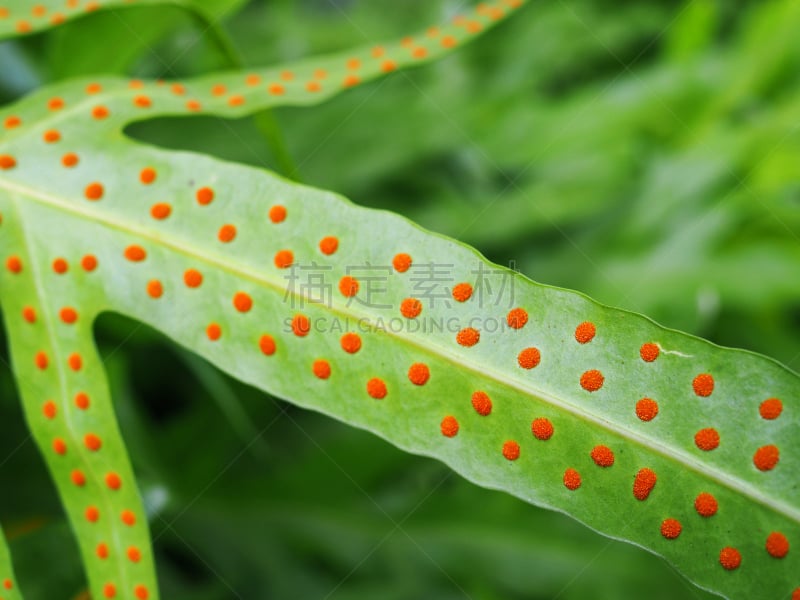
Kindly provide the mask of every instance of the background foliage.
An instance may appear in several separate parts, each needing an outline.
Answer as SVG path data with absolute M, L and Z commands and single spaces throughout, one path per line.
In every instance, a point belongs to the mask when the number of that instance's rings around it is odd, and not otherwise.
M 432 65 L 360 87 L 312 110 L 283 109 L 273 112 L 303 181 L 344 194 L 360 204 L 390 208 L 429 228 L 473 244 L 493 260 L 514 266 L 538 281 L 578 289 L 603 302 L 645 313 L 660 322 L 724 344 L 757 350 L 800 370 L 800 169 L 800 48 L 792 41 L 800 25 L 800 6 L 793 2 L 542 0 L 468 48 Z M 403 454 L 377 438 L 270 398 L 237 383 L 138 324 L 107 315 L 97 327 L 123 432 L 147 502 L 162 507 L 152 524 L 164 598 L 252 598 L 600 598 L 639 597 L 643 588 L 654 598 L 707 598 L 653 555 L 598 536 L 570 520 L 466 483 L 436 462 Z M 0 44 L 0 101 L 8 101 L 44 83 L 80 74 L 104 72 L 153 77 L 180 77 L 243 64 L 267 64 L 404 34 L 446 17 L 460 5 L 453 1 L 330 0 L 241 2 L 205 2 L 220 30 L 174 7 L 144 7 L 98 12 L 45 34 Z M 0 509 L 19 575 L 31 598 L 79 597 L 85 584 L 60 506 L 20 414 L 6 361 L 0 368 L 0 481 L 6 483 Z M 139 139 L 169 147 L 191 149 L 286 172 L 263 135 L 263 120 L 196 118 L 142 122 L 128 132 Z

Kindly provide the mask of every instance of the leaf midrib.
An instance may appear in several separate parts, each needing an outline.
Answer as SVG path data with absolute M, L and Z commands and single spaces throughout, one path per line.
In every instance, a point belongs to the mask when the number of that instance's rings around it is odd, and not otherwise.
M 423 345 L 407 335 L 377 327 L 375 329 L 424 353 L 438 355 L 450 362 L 453 368 L 470 371 L 480 378 L 488 378 L 500 385 L 509 387 L 527 396 L 533 396 L 613 434 L 638 444 L 649 451 L 674 461 L 723 486 L 800 524 L 800 509 L 775 498 L 771 498 L 748 482 L 710 467 L 680 449 L 673 448 L 641 435 L 621 425 L 616 425 L 601 415 L 596 415 L 588 410 L 535 388 L 528 387 L 529 382 L 522 382 L 513 372 L 497 376 L 465 355 L 456 354 L 446 347 L 428 342 Z M 105 214 L 99 214 L 73 203 L 68 203 L 49 193 L 1 178 L 0 188 L 22 195 L 57 210 L 143 239 L 187 256 L 281 294 L 286 294 L 287 290 L 265 273 L 258 273 L 245 266 L 233 266 L 222 258 L 204 253 L 197 248 L 166 239 L 144 227 L 124 223 Z M 346 311 L 331 306 L 324 308 L 334 315 L 345 318 L 363 319 L 372 324 L 372 316 L 357 310 Z M 292 293 L 298 299 L 304 298 L 299 294 Z M 339 201 L 350 202 L 338 196 Z M 537 284 L 526 278 L 529 284 Z

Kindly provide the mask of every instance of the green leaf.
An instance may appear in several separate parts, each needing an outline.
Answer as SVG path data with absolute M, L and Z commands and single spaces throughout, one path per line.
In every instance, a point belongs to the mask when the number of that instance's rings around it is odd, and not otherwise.
M 161 5 L 172 4 L 183 8 L 198 15 L 205 20 L 219 19 L 239 6 L 243 0 L 99 0 L 93 1 L 69 0 L 41 0 L 34 3 L 29 0 L 5 0 L 0 7 L 0 39 L 28 34 L 47 29 L 100 10 L 124 8 L 133 5 Z
M 799 583 L 797 551 L 784 554 L 784 539 L 793 544 L 800 520 L 796 479 L 800 442 L 794 432 L 800 385 L 797 375 L 767 358 L 718 346 L 659 326 L 642 316 L 602 306 L 579 294 L 541 285 L 491 264 L 465 245 L 422 230 L 397 215 L 355 207 L 336 195 L 293 184 L 268 173 L 188 153 L 168 152 L 132 143 L 120 133 L 133 120 L 203 111 L 232 117 L 277 104 L 309 104 L 380 73 L 390 59 L 395 67 L 436 56 L 446 38 L 491 24 L 490 13 L 371 53 L 368 49 L 261 73 L 208 76 L 177 85 L 109 79 L 52 86 L 2 113 L 21 120 L 0 145 L 6 169 L 0 182 L 1 240 L 6 262 L 0 286 L 16 371 L 32 430 L 45 454 L 78 534 L 95 596 L 109 583 L 128 595 L 138 584 L 155 593 L 144 514 L 113 418 L 101 362 L 92 344 L 91 323 L 103 311 L 119 312 L 153 326 L 244 382 L 373 432 L 412 452 L 439 458 L 472 481 L 566 513 L 609 536 L 634 542 L 667 559 L 699 585 L 731 597 L 787 597 Z M 74 468 L 86 471 L 87 481 L 79 490 L 68 481 Z M 89 524 L 83 516 L 89 501 L 97 504 L 101 519 Z M 109 558 L 97 559 L 96 543 L 115 540 Z M 133 565 L 123 557 L 129 544 L 141 549 L 142 559 Z M 77 392 L 91 388 L 89 408 L 74 407 Z M 86 450 L 86 433 L 99 435 L 104 445 L 97 451 Z M 121 477 L 122 487 L 111 490 L 104 479 L 110 468 Z M 121 526 L 119 516 L 127 508 L 137 517 L 134 527 Z M 60 162 L 66 152 L 75 152 L 79 163 L 67 169 Z M 86 269 L 88 255 L 98 262 Z
M 21 597 L 16 582 L 11 558 L 6 540 L 1 529 L 0 531 L 0 591 L 1 596 L 10 600 L 19 600 Z
M 94 597 L 156 598 L 157 592 L 147 516 L 114 415 L 103 364 L 92 339 L 92 324 L 98 314 L 109 309 L 155 324 L 178 340 L 199 342 L 186 345 L 206 357 L 210 350 L 233 361 L 235 348 L 253 344 L 260 364 L 269 348 L 264 336 L 233 329 L 254 322 L 268 304 L 282 305 L 283 270 L 268 274 L 253 254 L 265 232 L 248 231 L 243 220 L 269 223 L 259 197 L 275 196 L 291 213 L 280 231 L 291 230 L 307 195 L 310 203 L 332 203 L 335 213 L 347 206 L 332 195 L 293 186 L 271 174 L 188 154 L 164 152 L 132 143 L 121 132 L 131 122 L 159 115 L 209 113 L 238 116 L 280 104 L 313 104 L 374 77 L 436 58 L 494 24 L 523 3 L 509 0 L 399 42 L 366 48 L 279 68 L 211 75 L 184 82 L 131 81 L 108 77 L 62 83 L 38 91 L 0 114 L 4 136 L 0 146 L 0 245 L 4 253 L 0 290 L 15 371 L 29 425 L 52 474 L 77 537 Z M 177 291 L 188 291 L 186 310 L 196 310 L 190 303 L 200 300 L 208 314 L 201 327 L 183 311 L 170 314 Z M 181 271 L 174 281 L 145 267 L 164 260 L 165 269 Z M 263 367 L 250 364 L 244 381 L 250 381 Z M 281 335 L 276 311 L 271 328 L 277 341 Z M 319 242 L 308 234 L 304 242 L 307 252 Z M 327 224 L 337 230 L 343 223 L 331 219 Z M 233 315 L 217 312 L 223 302 Z M 351 256 L 351 250 L 337 252 L 337 258 Z M 294 367 L 305 373 L 304 359 Z M 309 391 L 304 383 L 292 392 Z

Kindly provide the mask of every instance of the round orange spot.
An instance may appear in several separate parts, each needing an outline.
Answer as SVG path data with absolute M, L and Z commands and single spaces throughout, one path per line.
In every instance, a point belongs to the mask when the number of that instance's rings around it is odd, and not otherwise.
M 546 418 L 537 418 L 532 421 L 531 429 L 533 436 L 540 440 L 545 441 L 550 439 L 554 432 L 554 428 L 550 420 Z
M 294 78 L 294 73 L 290 71 L 286 70 L 288 71 L 282 71 L 280 74 L 280 78 L 285 81 L 292 81 Z
M 138 600 L 147 600 L 149 595 L 147 588 L 143 585 L 139 584 L 134 587 L 134 594 Z
M 95 82 L 88 84 L 85 89 L 85 92 L 90 95 L 92 95 L 98 93 L 102 90 L 102 86 L 99 84 Z
M 385 59 L 381 64 L 381 71 L 385 73 L 390 73 L 397 69 L 397 65 L 395 61 L 389 59 Z
M 0 155 L 0 169 L 7 170 L 15 167 L 17 163 L 15 158 L 10 155 L 2 154 L 4 155 Z
M 342 295 L 346 297 L 350 297 L 355 296 L 358 292 L 360 286 L 358 281 L 356 278 L 349 276 L 345 276 L 340 279 L 339 285 L 339 289 Z
M 522 350 L 518 355 L 517 360 L 520 367 L 526 369 L 531 369 L 536 367 L 540 363 L 541 357 L 540 351 L 534 347 L 530 347 Z
M 269 356 L 273 355 L 276 351 L 276 343 L 274 339 L 271 335 L 267 334 L 263 334 L 259 340 L 259 345 L 261 352 L 265 355 Z
M 322 253 L 328 255 L 332 255 L 337 251 L 339 242 L 337 238 L 332 236 L 329 236 L 322 239 L 319 244 L 319 247 Z
M 712 428 L 704 428 L 697 432 L 694 437 L 695 443 L 698 448 L 705 451 L 710 451 L 715 449 L 719 446 L 720 440 L 720 436 L 716 429 Z
M 367 392 L 372 398 L 379 399 L 383 399 L 387 394 L 387 388 L 385 383 L 381 379 L 377 378 L 371 378 L 367 383 Z
M 171 92 L 176 95 L 184 95 L 186 91 L 185 86 L 179 83 L 175 83 L 170 86 L 170 88 Z
M 646 500 L 655 486 L 657 481 L 657 477 L 655 472 L 648 468 L 642 468 L 637 473 L 634 480 L 633 489 L 633 494 L 636 499 L 642 501 Z
M 331 373 L 331 369 L 330 365 L 327 360 L 322 359 L 318 359 L 313 362 L 312 367 L 312 371 L 315 376 L 321 379 L 328 379 Z
M 600 389 L 604 383 L 604 377 L 600 371 L 592 369 L 583 373 L 580 379 L 580 384 L 583 389 L 590 392 L 594 392 Z
M 614 463 L 615 459 L 613 451 L 604 445 L 597 445 L 591 450 L 590 456 L 597 466 L 604 467 L 604 468 L 611 467 Z
M 105 482 L 108 488 L 112 490 L 116 490 L 120 489 L 122 482 L 120 476 L 113 472 L 111 472 L 105 475 Z
M 303 337 L 307 336 L 310 332 L 311 328 L 311 324 L 309 318 L 302 314 L 298 314 L 293 317 L 292 324 L 292 329 L 294 334 L 299 337 Z
M 315 93 L 313 92 L 318 92 L 322 89 L 320 83 L 316 81 L 310 81 L 305 86 L 307 91 L 310 92 Z
M 22 263 L 21 259 L 17 256 L 10 256 L 6 261 L 6 269 L 12 273 L 17 274 L 21 272 L 22 268 Z
M 89 433 L 84 436 L 84 443 L 87 449 L 91 451 L 97 451 L 101 449 L 102 443 L 101 439 L 95 434 Z
M 271 207 L 269 213 L 269 217 L 272 223 L 279 223 L 284 221 L 287 215 L 287 210 L 284 206 L 280 205 L 275 205 Z
M 480 339 L 480 333 L 476 329 L 469 327 L 460 330 L 456 336 L 456 340 L 459 345 L 467 347 L 471 347 L 478 343 Z
M 53 451 L 60 455 L 64 455 L 67 451 L 67 447 L 65 441 L 60 438 L 55 438 L 53 441 Z
M 482 416 L 488 416 L 492 410 L 492 402 L 488 394 L 483 391 L 477 391 L 472 394 L 471 401 L 473 407 L 478 414 Z
M 578 471 L 572 468 L 567 468 L 564 473 L 563 478 L 563 483 L 566 488 L 572 491 L 576 490 L 580 487 L 582 482 L 581 477 Z
M 147 254 L 145 250 L 141 246 L 135 245 L 130 245 L 125 249 L 124 254 L 125 258 L 130 261 L 135 262 L 140 262 L 146 259 Z
M 753 457 L 753 463 L 760 471 L 768 471 L 773 469 L 779 461 L 779 448 L 773 445 L 768 445 L 758 448 Z
M 477 33 L 481 31 L 483 27 L 481 23 L 477 21 L 469 21 L 465 25 L 468 32 L 473 33 Z
M 401 302 L 400 309 L 401 314 L 405 317 L 410 319 L 415 318 L 421 313 L 422 309 L 422 303 L 418 299 L 414 298 L 406 298 Z
M 16 116 L 10 116 L 5 118 L 4 125 L 5 129 L 12 129 L 20 125 L 22 122 L 20 118 Z
M 104 119 L 108 117 L 110 113 L 108 108 L 102 105 L 98 105 L 92 108 L 91 114 L 94 119 L 100 120 Z
M 245 79 L 246 85 L 253 87 L 259 85 L 261 82 L 261 76 L 254 74 L 248 74 Z
M 343 350 L 351 354 L 353 354 L 359 351 L 362 344 L 360 336 L 355 333 L 349 332 L 341 336 L 340 343 Z
M 215 96 L 221 96 L 225 94 L 227 90 L 226 86 L 221 84 L 217 84 L 212 86 L 211 90 L 211 94 Z
M 643 343 L 639 351 L 641 359 L 646 362 L 651 362 L 655 361 L 658 357 L 660 353 L 660 349 L 658 345 L 653 343 Z
M 775 558 L 783 558 L 789 553 L 789 543 L 786 537 L 781 532 L 771 532 L 766 540 L 765 546 L 768 553 Z
M 585 344 L 591 341 L 596 336 L 596 327 L 592 322 L 586 321 L 579 324 L 576 328 L 574 335 L 575 339 L 581 344 Z
M 235 226 L 231 224 L 225 224 L 219 229 L 218 234 L 218 238 L 220 242 L 227 243 L 231 242 L 236 237 L 237 231 Z
M 161 282 L 157 279 L 153 279 L 148 282 L 146 290 L 148 295 L 152 298 L 156 299 L 160 298 L 163 294 L 163 286 Z
M 508 326 L 515 329 L 519 329 L 525 326 L 528 321 L 528 312 L 521 308 L 514 308 L 508 312 L 506 319 Z
M 714 380 L 711 374 L 704 373 L 696 376 L 692 383 L 695 394 L 702 397 L 707 397 L 712 394 L 714 387 Z
M 409 369 L 408 374 L 409 380 L 414 384 L 420 386 L 424 385 L 430 379 L 430 372 L 428 366 L 422 363 L 413 363 Z
M 90 400 L 87 394 L 83 392 L 80 392 L 75 395 L 74 400 L 76 407 L 82 410 L 88 409 L 90 402 Z
M 156 172 L 154 168 L 150 167 L 144 167 L 140 172 L 139 178 L 141 183 L 146 185 L 150 184 L 154 182 L 156 178 Z
M 87 272 L 91 272 L 95 270 L 97 266 L 98 262 L 95 256 L 91 255 L 85 255 L 81 260 L 81 265 L 83 269 Z
M 29 323 L 35 323 L 36 319 L 36 311 L 31 307 L 27 306 L 23 308 L 22 313 L 23 319 Z
M 184 282 L 187 287 L 193 288 L 197 288 L 202 284 L 203 280 L 203 276 L 198 270 L 194 269 L 187 269 L 184 273 Z
M 61 138 L 61 133 L 57 130 L 47 130 L 43 135 L 43 140 L 47 143 L 53 143 L 58 142 Z
M 135 514 L 129 510 L 123 510 L 121 513 L 121 520 L 124 524 L 128 526 L 132 526 L 135 524 L 136 520 Z
M 459 430 L 459 424 L 455 417 L 450 415 L 444 417 L 440 425 L 441 434 L 447 437 L 452 437 L 456 436 Z
M 82 367 L 82 360 L 81 356 L 77 353 L 72 353 L 68 358 L 68 364 L 70 368 L 74 371 L 79 371 Z
M 220 339 L 222 332 L 220 325 L 216 323 L 210 323 L 206 328 L 206 334 L 209 340 L 216 341 Z
M 41 370 L 46 369 L 49 363 L 49 360 L 46 353 L 42 351 L 37 352 L 34 358 L 34 361 L 37 367 Z
M 377 46 L 372 48 L 371 53 L 372 57 L 377 58 L 384 56 L 385 52 L 384 48 L 380 46 Z
M 61 162 L 64 167 L 70 168 L 75 166 L 79 163 L 79 158 L 77 154 L 73 153 L 66 153 L 61 157 Z
M 171 213 L 171 205 L 167 203 L 157 203 L 152 206 L 150 211 L 151 215 L 154 219 L 162 220 L 168 218 Z
M 251 310 L 253 303 L 252 299 L 247 293 L 243 292 L 237 292 L 233 298 L 233 305 L 237 311 L 245 313 Z
M 196 201 L 201 205 L 208 205 L 214 200 L 215 194 L 213 189 L 209 187 L 204 187 L 197 190 L 196 195 Z
M 718 509 L 718 502 L 712 494 L 705 492 L 701 492 L 695 499 L 694 503 L 695 509 L 699 515 L 706 518 L 715 515 Z
M 232 107 L 244 105 L 245 101 L 244 96 L 240 95 L 233 95 L 228 98 L 227 103 Z
M 89 506 L 85 511 L 85 516 L 86 520 L 93 523 L 98 521 L 99 517 L 99 510 L 94 506 Z
M 201 103 L 199 101 L 195 100 L 187 100 L 185 104 L 187 110 L 194 112 L 200 111 L 202 107 Z
M 727 570 L 733 570 L 738 568 L 741 563 L 741 555 L 738 550 L 732 547 L 725 547 L 720 551 L 719 558 L 720 564 Z
M 290 250 L 284 249 L 279 251 L 275 254 L 274 261 L 275 266 L 279 268 L 288 268 L 294 262 L 294 258 L 293 254 Z
M 343 87 L 353 87 L 359 84 L 361 80 L 359 77 L 353 74 L 349 74 L 343 79 L 342 83 Z
M 149 108 L 152 104 L 151 99 L 147 96 L 143 95 L 139 95 L 133 98 L 133 103 L 134 105 L 141 108 Z
M 87 185 L 84 191 L 84 195 L 88 200 L 95 201 L 99 200 L 103 197 L 104 191 L 103 185 L 97 182 L 94 182 L 88 185 Z
M 660 528 L 661 533 L 664 538 L 669 539 L 675 539 L 680 535 L 682 530 L 682 526 L 680 522 L 676 519 L 668 518 L 663 521 Z
M 285 92 L 285 88 L 282 84 L 275 83 L 268 86 L 268 92 L 272 95 L 283 95 Z
M 70 307 L 64 307 L 59 311 L 60 318 L 63 322 L 67 324 L 71 324 L 75 323 L 78 317 L 78 313 L 74 308 Z
M 445 35 L 440 41 L 441 45 L 445 48 L 452 48 L 457 45 L 457 41 L 454 37 L 450 35 Z
M 96 555 L 102 560 L 108 558 L 109 553 L 108 546 L 104 543 L 99 543 L 96 548 Z
M 413 58 L 421 59 L 426 57 L 428 53 L 427 49 L 423 47 L 417 47 L 413 49 L 412 54 Z
M 457 302 L 465 302 L 472 297 L 472 286 L 465 282 L 459 283 L 453 286 L 453 299 Z
M 66 260 L 62 258 L 58 258 L 53 261 L 52 266 L 53 271 L 58 274 L 63 274 L 67 272 L 68 268 L 68 264 Z
M 57 410 L 56 404 L 51 400 L 47 400 L 43 405 L 43 413 L 46 419 L 51 419 L 55 418 Z
M 411 256 L 405 253 L 400 253 L 395 255 L 392 262 L 394 269 L 398 272 L 406 272 L 410 267 L 412 263 L 412 259 Z
M 510 461 L 513 461 L 518 459 L 520 455 L 520 447 L 518 443 L 512 440 L 504 442 L 502 449 L 502 453 L 505 458 Z
M 771 420 L 778 418 L 781 413 L 783 408 L 782 401 L 777 398 L 770 398 L 765 400 L 760 404 L 759 409 L 760 416 L 764 419 Z
M 650 421 L 657 416 L 659 408 L 657 402 L 649 398 L 641 398 L 636 404 L 635 411 L 638 418 L 643 421 Z
M 70 475 L 70 478 L 73 484 L 80 487 L 84 486 L 86 482 L 86 478 L 83 472 L 79 470 L 73 470 Z

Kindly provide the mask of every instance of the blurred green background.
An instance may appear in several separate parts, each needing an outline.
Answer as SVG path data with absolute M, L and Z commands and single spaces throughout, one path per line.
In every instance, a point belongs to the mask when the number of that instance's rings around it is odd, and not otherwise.
M 715 1 L 539 0 L 470 46 L 434 64 L 359 87 L 318 108 L 276 110 L 273 115 L 303 182 L 344 194 L 359 204 L 391 209 L 431 229 L 471 243 L 499 264 L 510 264 L 539 282 L 576 289 L 605 303 L 645 313 L 659 322 L 727 345 L 748 348 L 800 369 L 800 97 L 800 4 L 795 1 Z M 148 329 L 116 316 L 106 316 L 96 325 L 122 428 L 149 508 L 164 599 L 526 599 L 707 598 L 661 560 L 635 547 L 604 538 L 562 515 L 536 509 L 500 492 L 478 489 L 435 461 L 406 455 L 376 437 L 283 403 L 232 380 Z M 194 0 L 211 17 L 203 19 L 171 6 L 99 11 L 57 30 L 0 44 L 0 100 L 5 103 L 49 82 L 92 72 L 175 78 L 244 65 L 265 65 L 395 37 L 450 18 L 466 5 L 455 0 Z M 81 598 L 85 586 L 75 544 L 18 406 L 3 337 L 0 373 L 0 518 L 10 540 L 20 578 L 31 599 Z M 286 172 L 263 134 L 263 116 L 235 121 L 207 118 L 162 119 L 136 125 L 128 133 L 144 142 L 201 152 Z

